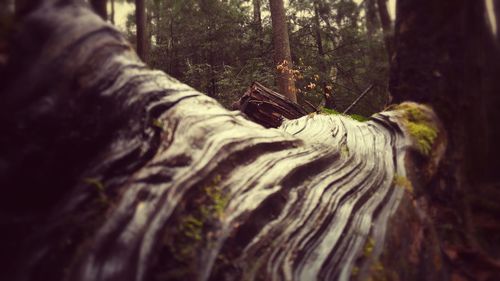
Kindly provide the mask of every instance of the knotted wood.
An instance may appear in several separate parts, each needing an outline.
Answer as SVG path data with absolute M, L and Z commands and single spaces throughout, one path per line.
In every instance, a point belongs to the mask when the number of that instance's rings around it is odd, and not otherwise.
M 402 126 L 404 112 L 396 110 L 381 113 L 362 123 L 345 116 L 312 114 L 284 122 L 278 129 L 267 129 L 247 119 L 238 111 L 228 111 L 215 101 L 159 71 L 149 69 L 140 60 L 121 34 L 90 11 L 82 1 L 69 1 L 72 5 L 47 1 L 26 19 L 20 30 L 9 65 L 10 73 L 1 84 L 2 120 L 8 135 L 2 135 L 1 182 L 4 205 L 2 211 L 13 218 L 3 229 L 2 258 L 13 262 L 9 280 L 331 280 L 365 279 L 377 274 L 389 277 L 389 269 L 380 268 L 380 260 L 394 252 L 388 236 L 411 235 L 411 231 L 398 223 L 393 228 L 389 222 L 416 204 L 404 181 L 394 180 L 407 177 L 406 158 L 415 145 Z M 390 267 L 390 274 L 415 277 L 414 270 Z M 402 247 L 397 254 L 409 256 L 415 249 Z M 421 229 L 422 221 L 414 218 L 414 229 Z M 304 114 L 298 107 L 290 118 Z M 18 220 L 20 214 L 27 215 L 28 219 Z M 415 264 L 427 264 L 425 258 Z M 272 119 L 266 125 L 272 126 L 276 120 Z M 402 206 L 402 199 L 412 203 Z

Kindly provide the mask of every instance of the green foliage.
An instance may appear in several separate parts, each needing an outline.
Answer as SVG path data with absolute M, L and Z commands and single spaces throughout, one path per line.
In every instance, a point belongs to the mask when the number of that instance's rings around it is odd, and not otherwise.
M 274 89 L 276 66 L 273 61 L 272 32 L 268 1 L 262 1 L 261 26 L 255 22 L 251 1 L 241 0 L 222 1 L 176 0 L 149 0 L 147 4 L 148 29 L 151 41 L 147 62 L 153 67 L 164 71 L 178 79 L 215 98 L 228 107 L 242 95 L 254 80 Z M 388 97 L 386 90 L 388 65 L 382 32 L 379 28 L 368 34 L 362 10 L 366 7 L 353 0 L 290 0 L 287 8 L 287 13 L 294 74 L 299 102 L 308 101 L 316 107 L 326 106 L 344 109 L 369 85 L 375 83 L 375 88 L 353 108 L 353 113 L 366 116 L 379 111 L 383 108 Z M 135 43 L 135 27 L 133 13 L 128 20 L 127 28 L 131 41 Z M 320 39 L 322 52 L 319 51 L 318 39 Z M 365 120 L 354 114 L 353 119 Z

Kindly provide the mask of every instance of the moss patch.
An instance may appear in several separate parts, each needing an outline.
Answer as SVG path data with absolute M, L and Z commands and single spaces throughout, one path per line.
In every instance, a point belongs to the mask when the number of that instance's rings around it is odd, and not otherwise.
M 202 191 L 199 197 L 192 200 L 194 205 L 186 206 L 184 210 L 180 210 L 180 215 L 177 219 L 176 226 L 172 234 L 171 239 L 165 242 L 170 250 L 173 258 L 178 262 L 188 267 L 192 266 L 193 262 L 196 258 L 197 250 L 204 247 L 200 245 L 209 245 L 211 240 L 216 234 L 217 222 L 221 220 L 224 216 L 224 212 L 228 202 L 228 196 L 225 194 L 220 186 L 221 178 L 218 174 L 210 183 L 202 187 Z
M 350 117 L 350 118 L 360 122 L 364 122 L 369 120 L 369 118 L 363 116 L 358 114 L 352 114 L 350 115 L 341 113 L 333 109 L 322 107 L 319 112 L 319 113 L 327 115 L 341 115 L 345 116 Z
M 406 177 L 395 174 L 394 177 L 393 182 L 394 186 L 403 188 L 408 191 L 408 192 L 413 193 L 413 186 L 412 184 Z
M 404 124 L 409 134 L 414 140 L 416 144 L 417 150 L 424 156 L 430 156 L 435 141 L 437 137 L 439 132 L 429 114 L 425 112 L 422 105 L 411 103 L 404 103 L 399 105 L 393 106 L 391 109 L 404 111 Z
M 83 181 L 85 183 L 93 188 L 94 188 L 97 193 L 98 197 L 100 203 L 105 204 L 109 204 L 109 200 L 105 192 L 105 187 L 102 181 L 96 178 L 84 178 Z

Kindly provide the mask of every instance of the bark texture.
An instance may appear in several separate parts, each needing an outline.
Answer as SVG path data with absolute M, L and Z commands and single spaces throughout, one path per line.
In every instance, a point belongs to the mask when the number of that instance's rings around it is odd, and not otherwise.
M 500 237 L 490 234 L 500 227 L 492 218 L 500 216 L 500 211 L 495 207 L 500 199 L 500 181 L 498 171 L 500 156 L 498 142 L 499 130 L 493 129 L 500 119 L 499 100 L 500 84 L 497 78 L 500 68 L 500 50 L 488 26 L 484 1 L 427 1 L 398 1 L 395 41 L 395 51 L 391 74 L 391 92 L 395 102 L 411 99 L 432 105 L 443 122 L 450 140 L 445 160 L 439 171 L 438 176 L 429 185 L 425 192 L 435 210 L 432 220 L 436 226 L 441 238 L 452 250 L 446 253 L 455 266 L 455 275 L 469 276 L 465 279 L 492 280 L 500 278 L 500 271 L 498 266 Z M 459 264 L 468 263 L 467 269 Z M 447 230 L 443 225 L 452 225 Z M 481 261 L 476 263 L 471 260 Z
M 386 49 L 388 56 L 389 63 L 391 63 L 393 55 L 394 49 L 393 45 L 394 37 L 394 33 L 392 25 L 392 21 L 390 17 L 389 12 L 387 5 L 387 0 L 377 0 L 378 14 L 379 14 L 380 22 L 383 31 L 384 37 L 384 41 Z
M 145 61 L 147 57 L 147 49 L 146 18 L 146 13 L 145 0 L 135 0 L 136 10 L 135 9 L 136 27 L 136 49 L 137 53 L 142 60 Z
M 289 99 L 293 102 L 297 102 L 295 83 L 292 71 L 293 67 L 291 56 L 288 32 L 286 20 L 286 14 L 283 0 L 270 0 L 270 5 L 272 24 L 274 52 L 274 58 L 277 69 L 277 83 L 279 92 Z
M 428 267 L 430 253 L 439 259 L 433 243 L 422 241 L 425 208 L 417 209 L 410 182 L 413 155 L 419 144 L 406 130 L 408 107 L 418 111 L 421 117 L 437 125 L 433 111 L 424 106 L 408 105 L 372 116 L 368 122 L 359 122 L 343 115 L 310 114 L 299 119 L 286 121 L 277 129 L 267 129 L 247 119 L 238 111 L 227 111 L 215 101 L 159 71 L 148 69 L 121 34 L 90 11 L 83 1 L 74 1 L 69 5 L 47 0 L 37 11 L 26 18 L 15 37 L 7 72 L 0 76 L 0 120 L 5 134 L 0 135 L 0 175 L 2 228 L 0 232 L 0 257 L 3 265 L 2 280 L 347 280 L 365 280 L 371 276 L 391 276 L 396 280 L 440 280 L 443 267 Z M 409 267 L 403 270 L 395 256 L 410 258 Z M 403 245 L 412 245 L 400 248 L 391 237 L 401 237 Z M 405 225 L 405 216 L 412 219 L 412 229 Z

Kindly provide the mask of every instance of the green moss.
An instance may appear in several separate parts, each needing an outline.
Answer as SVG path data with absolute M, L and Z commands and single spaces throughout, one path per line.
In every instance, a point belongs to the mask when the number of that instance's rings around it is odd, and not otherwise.
M 210 232 L 213 226 L 213 222 L 222 219 L 228 203 L 228 197 L 219 185 L 221 179 L 220 174 L 214 177 L 211 183 L 202 188 L 201 197 L 193 200 L 196 204 L 194 209 L 186 210 L 189 214 L 181 216 L 178 220 L 177 227 L 173 239 L 168 243 L 171 249 L 175 259 L 180 262 L 188 262 L 193 259 L 196 250 L 201 243 L 211 243 L 207 240 L 211 240 L 205 234 Z
M 157 120 L 156 118 L 152 120 L 152 124 L 153 126 L 162 130 L 164 129 L 164 125 L 162 121 L 158 119 Z
M 355 120 L 360 122 L 364 122 L 369 121 L 369 118 L 363 116 L 358 114 L 353 114 L 349 115 L 351 118 Z
M 412 184 L 406 177 L 395 174 L 394 177 L 393 182 L 394 186 L 403 188 L 408 191 L 408 192 L 413 193 L 413 186 Z
M 320 107 L 320 113 L 328 115 L 336 115 L 341 114 L 341 113 L 333 109 L 329 109 L 329 108 L 322 107 L 321 109 Z
M 96 178 L 85 178 L 84 177 L 83 182 L 94 188 L 97 192 L 99 199 L 100 202 L 104 204 L 108 204 L 109 202 L 108 198 L 105 192 L 105 187 L 101 180 L 100 180 Z
M 319 112 L 319 113 L 327 115 L 341 115 L 349 117 L 357 121 L 362 122 L 368 121 L 370 119 L 358 114 L 352 114 L 350 115 L 341 113 L 333 109 L 322 107 Z
M 370 257 L 373 252 L 375 243 L 374 239 L 371 237 L 369 237 L 366 241 L 363 249 L 363 253 L 365 257 Z
M 189 216 L 184 217 L 180 226 L 182 231 L 186 237 L 198 241 L 202 240 L 201 239 L 203 225 L 203 221 L 191 215 L 187 215 Z
M 416 140 L 419 151 L 425 156 L 429 156 L 432 150 L 432 147 L 436 138 L 438 134 L 436 130 L 427 124 L 421 123 L 407 122 L 407 127 L 409 134 Z
M 432 120 L 430 116 L 423 111 L 423 106 L 417 104 L 409 103 L 404 103 L 399 105 L 394 106 L 390 109 L 400 110 L 404 110 L 404 124 L 409 134 L 415 141 L 418 150 L 422 155 L 426 156 L 430 156 L 435 141 L 438 135 L 438 131 Z
M 352 268 L 351 275 L 353 276 L 357 276 L 359 273 L 359 269 L 360 271 L 359 267 L 355 266 Z

